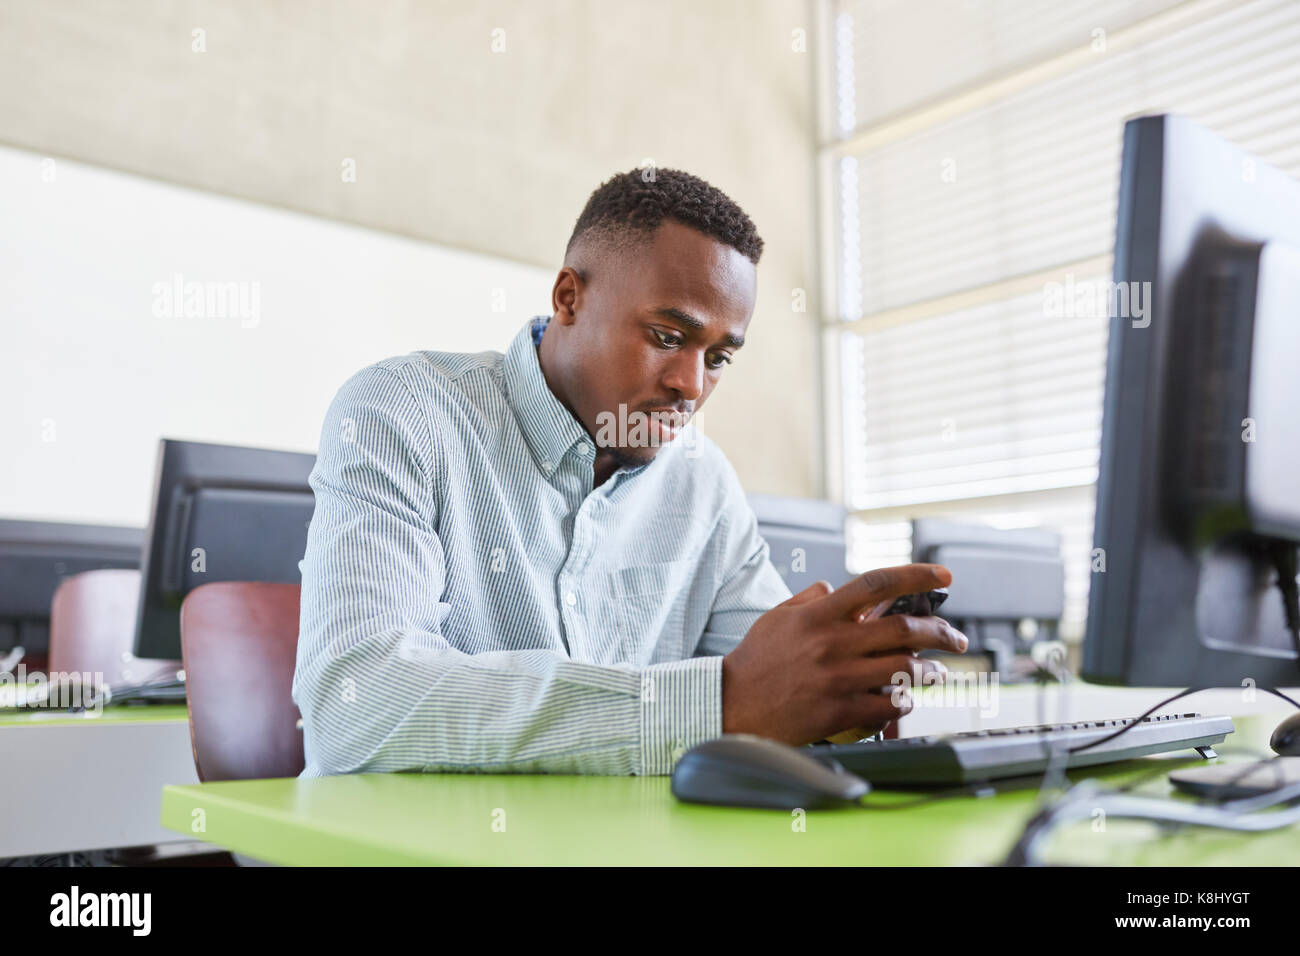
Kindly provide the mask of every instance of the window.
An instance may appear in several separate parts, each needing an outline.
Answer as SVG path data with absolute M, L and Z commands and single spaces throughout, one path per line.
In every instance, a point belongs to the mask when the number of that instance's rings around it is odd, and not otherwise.
M 851 509 L 849 565 L 856 570 L 909 561 L 911 517 L 943 515 L 1011 527 L 1045 525 L 1062 533 L 1067 564 L 1067 605 L 1062 634 L 1081 639 L 1086 606 L 1108 325 L 1101 287 L 1110 278 L 1123 124 L 1132 115 L 1181 112 L 1293 175 L 1300 175 L 1300 9 L 1295 0 L 824 0 L 832 57 L 824 66 L 821 169 L 829 221 L 827 261 L 835 314 L 826 318 L 831 491 Z

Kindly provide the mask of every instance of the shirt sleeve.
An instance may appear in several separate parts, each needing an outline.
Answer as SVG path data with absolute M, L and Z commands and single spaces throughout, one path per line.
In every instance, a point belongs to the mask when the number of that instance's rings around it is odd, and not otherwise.
M 309 480 L 316 497 L 302 569 L 302 598 L 293 697 L 302 715 L 307 776 L 372 771 L 448 771 L 666 774 L 685 749 L 721 733 L 721 659 L 695 658 L 646 666 L 603 666 L 574 661 L 562 652 L 539 649 L 466 653 L 456 646 L 501 645 L 501 635 L 445 635 L 440 628 L 451 606 L 444 602 L 447 560 L 437 533 L 439 504 L 437 473 L 444 466 L 435 428 L 396 370 L 378 364 L 358 372 L 339 390 L 325 417 L 317 460 Z
M 737 646 L 758 618 L 790 597 L 792 593 L 772 563 L 769 546 L 759 532 L 757 519 L 733 471 L 728 463 L 728 500 L 725 511 L 728 530 L 725 536 L 725 565 L 729 570 L 717 592 L 705 632 L 697 646 L 696 655 L 726 655 Z

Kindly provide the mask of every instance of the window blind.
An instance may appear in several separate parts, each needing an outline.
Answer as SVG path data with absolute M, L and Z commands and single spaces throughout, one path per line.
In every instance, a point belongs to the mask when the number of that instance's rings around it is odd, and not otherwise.
M 1108 324 L 1103 287 L 1110 278 L 1123 124 L 1131 116 L 1152 112 L 1181 112 L 1295 176 L 1300 172 L 1300 4 L 1291 0 L 1153 0 L 1142 2 L 831 0 L 832 58 L 823 187 L 834 193 L 834 296 L 839 313 L 827 319 L 838 348 L 837 422 L 843 498 L 853 514 L 849 561 L 856 570 L 908 559 L 908 517 L 941 514 L 1011 527 L 1043 524 L 1064 534 L 1067 564 L 1066 637 L 1081 637 L 1087 591 Z

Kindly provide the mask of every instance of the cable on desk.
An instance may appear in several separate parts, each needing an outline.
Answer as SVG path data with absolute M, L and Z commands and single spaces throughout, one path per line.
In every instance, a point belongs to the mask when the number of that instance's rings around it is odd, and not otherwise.
M 1158 703 L 1130 722 L 1116 731 L 1093 741 L 1070 748 L 1068 753 L 1076 753 L 1093 747 L 1116 738 L 1127 732 L 1160 708 L 1176 700 L 1205 690 L 1220 689 L 1212 686 L 1199 686 L 1186 689 Z M 1255 688 L 1268 692 L 1280 698 L 1300 710 L 1300 704 L 1282 692 L 1270 687 L 1259 686 Z
M 1171 702 L 1201 691 L 1220 688 L 1205 686 L 1199 686 L 1186 689 L 1158 703 L 1117 730 L 1087 743 L 1068 748 L 1056 748 L 1047 752 L 1048 764 L 1044 771 L 1042 783 L 1040 787 L 1040 795 L 1045 794 L 1047 790 L 1060 787 L 1065 779 L 1065 772 L 1068 755 L 1086 750 L 1119 737 L 1139 725 L 1144 719 Z M 1284 700 L 1300 710 L 1300 704 L 1282 692 L 1270 687 L 1257 687 Z M 1039 710 L 1041 715 L 1043 708 L 1043 698 L 1045 694 L 1045 685 L 1040 685 Z M 1042 747 L 1048 748 L 1047 741 L 1042 741 Z
M 89 708 L 123 703 L 135 699 L 184 700 L 186 691 L 185 674 L 183 669 L 165 671 L 143 681 L 113 685 L 94 683 L 92 695 L 78 706 L 69 708 L 70 712 L 81 712 Z
M 1109 818 L 1149 820 L 1160 823 L 1184 824 L 1245 832 L 1264 832 L 1290 826 L 1300 821 L 1300 787 L 1297 783 L 1252 797 L 1227 802 L 1219 806 L 1182 803 L 1166 799 L 1146 798 L 1102 790 L 1095 781 L 1088 780 L 1078 783 L 1060 799 L 1047 806 L 1030 820 L 1002 864 L 1009 866 L 1041 865 L 1040 849 L 1044 840 L 1059 826 L 1089 818 L 1098 808 Z M 1289 806 L 1288 810 L 1265 814 L 1257 811 L 1281 804 Z
M 1121 800 L 1143 800 L 1155 804 L 1181 808 L 1171 817 L 1158 816 L 1158 806 L 1121 804 L 1118 811 L 1107 814 L 1123 817 L 1142 811 L 1136 818 L 1230 829 L 1252 829 L 1232 823 L 1237 816 L 1251 812 L 1256 807 L 1237 801 L 1220 802 L 1213 794 L 1195 805 L 1181 804 L 1162 799 L 1127 797 L 1136 781 L 1118 790 L 1101 791 L 1093 781 L 1083 781 L 1045 805 L 1026 825 L 1003 865 L 1037 865 L 1031 853 L 1051 829 L 1063 822 L 1072 822 L 1076 817 L 1058 818 L 1061 808 L 1071 806 L 1071 796 L 1085 784 L 1091 784 L 1089 793 Z M 1050 788 L 1058 787 L 1065 776 L 1065 765 L 1069 754 L 1083 751 L 1117 738 L 1140 724 L 1144 719 L 1171 702 L 1213 687 L 1199 686 L 1186 689 L 1158 703 L 1114 732 L 1084 744 L 1050 750 L 1040 789 L 1040 797 Z M 1300 784 L 1267 792 L 1252 800 L 1271 797 L 1271 801 L 1260 806 L 1272 806 L 1285 799 L 1300 799 Z M 1215 789 L 1219 793 L 1258 768 L 1258 762 Z M 1274 687 L 1258 687 L 1264 690 L 1300 709 L 1300 704 Z M 1039 710 L 1042 714 L 1045 689 L 1045 684 L 1040 686 Z M 1297 790 L 1294 798 L 1279 796 L 1293 789 Z M 1290 820 L 1263 828 L 1269 829 L 1290 824 Z M 1213 810 L 1213 815 L 1197 816 L 1198 811 L 1207 815 Z M 1160 773 L 1167 773 L 1167 768 L 1161 768 Z
M 1042 666 L 1046 674 L 1038 680 L 1037 708 L 1040 726 L 1046 723 L 1046 694 L 1048 683 L 1046 676 L 1054 676 L 1061 689 L 1061 696 L 1057 720 L 1059 724 L 1067 720 L 1069 687 L 1073 679 L 1073 674 L 1065 664 L 1062 655 L 1054 657 L 1050 656 Z M 1046 763 L 1039 789 L 1039 796 L 1041 800 L 1049 789 L 1058 789 L 1068 782 L 1066 775 L 1068 755 L 1059 748 L 1051 748 L 1046 739 L 1040 738 L 1040 748 L 1045 751 Z

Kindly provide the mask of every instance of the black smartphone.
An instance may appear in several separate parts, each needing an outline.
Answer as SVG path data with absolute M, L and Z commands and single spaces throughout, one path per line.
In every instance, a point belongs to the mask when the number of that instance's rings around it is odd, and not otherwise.
M 881 617 L 897 614 L 905 614 L 917 616 L 928 616 L 936 613 L 949 594 L 948 588 L 937 588 L 926 592 L 904 595 L 895 600 L 888 610 Z

